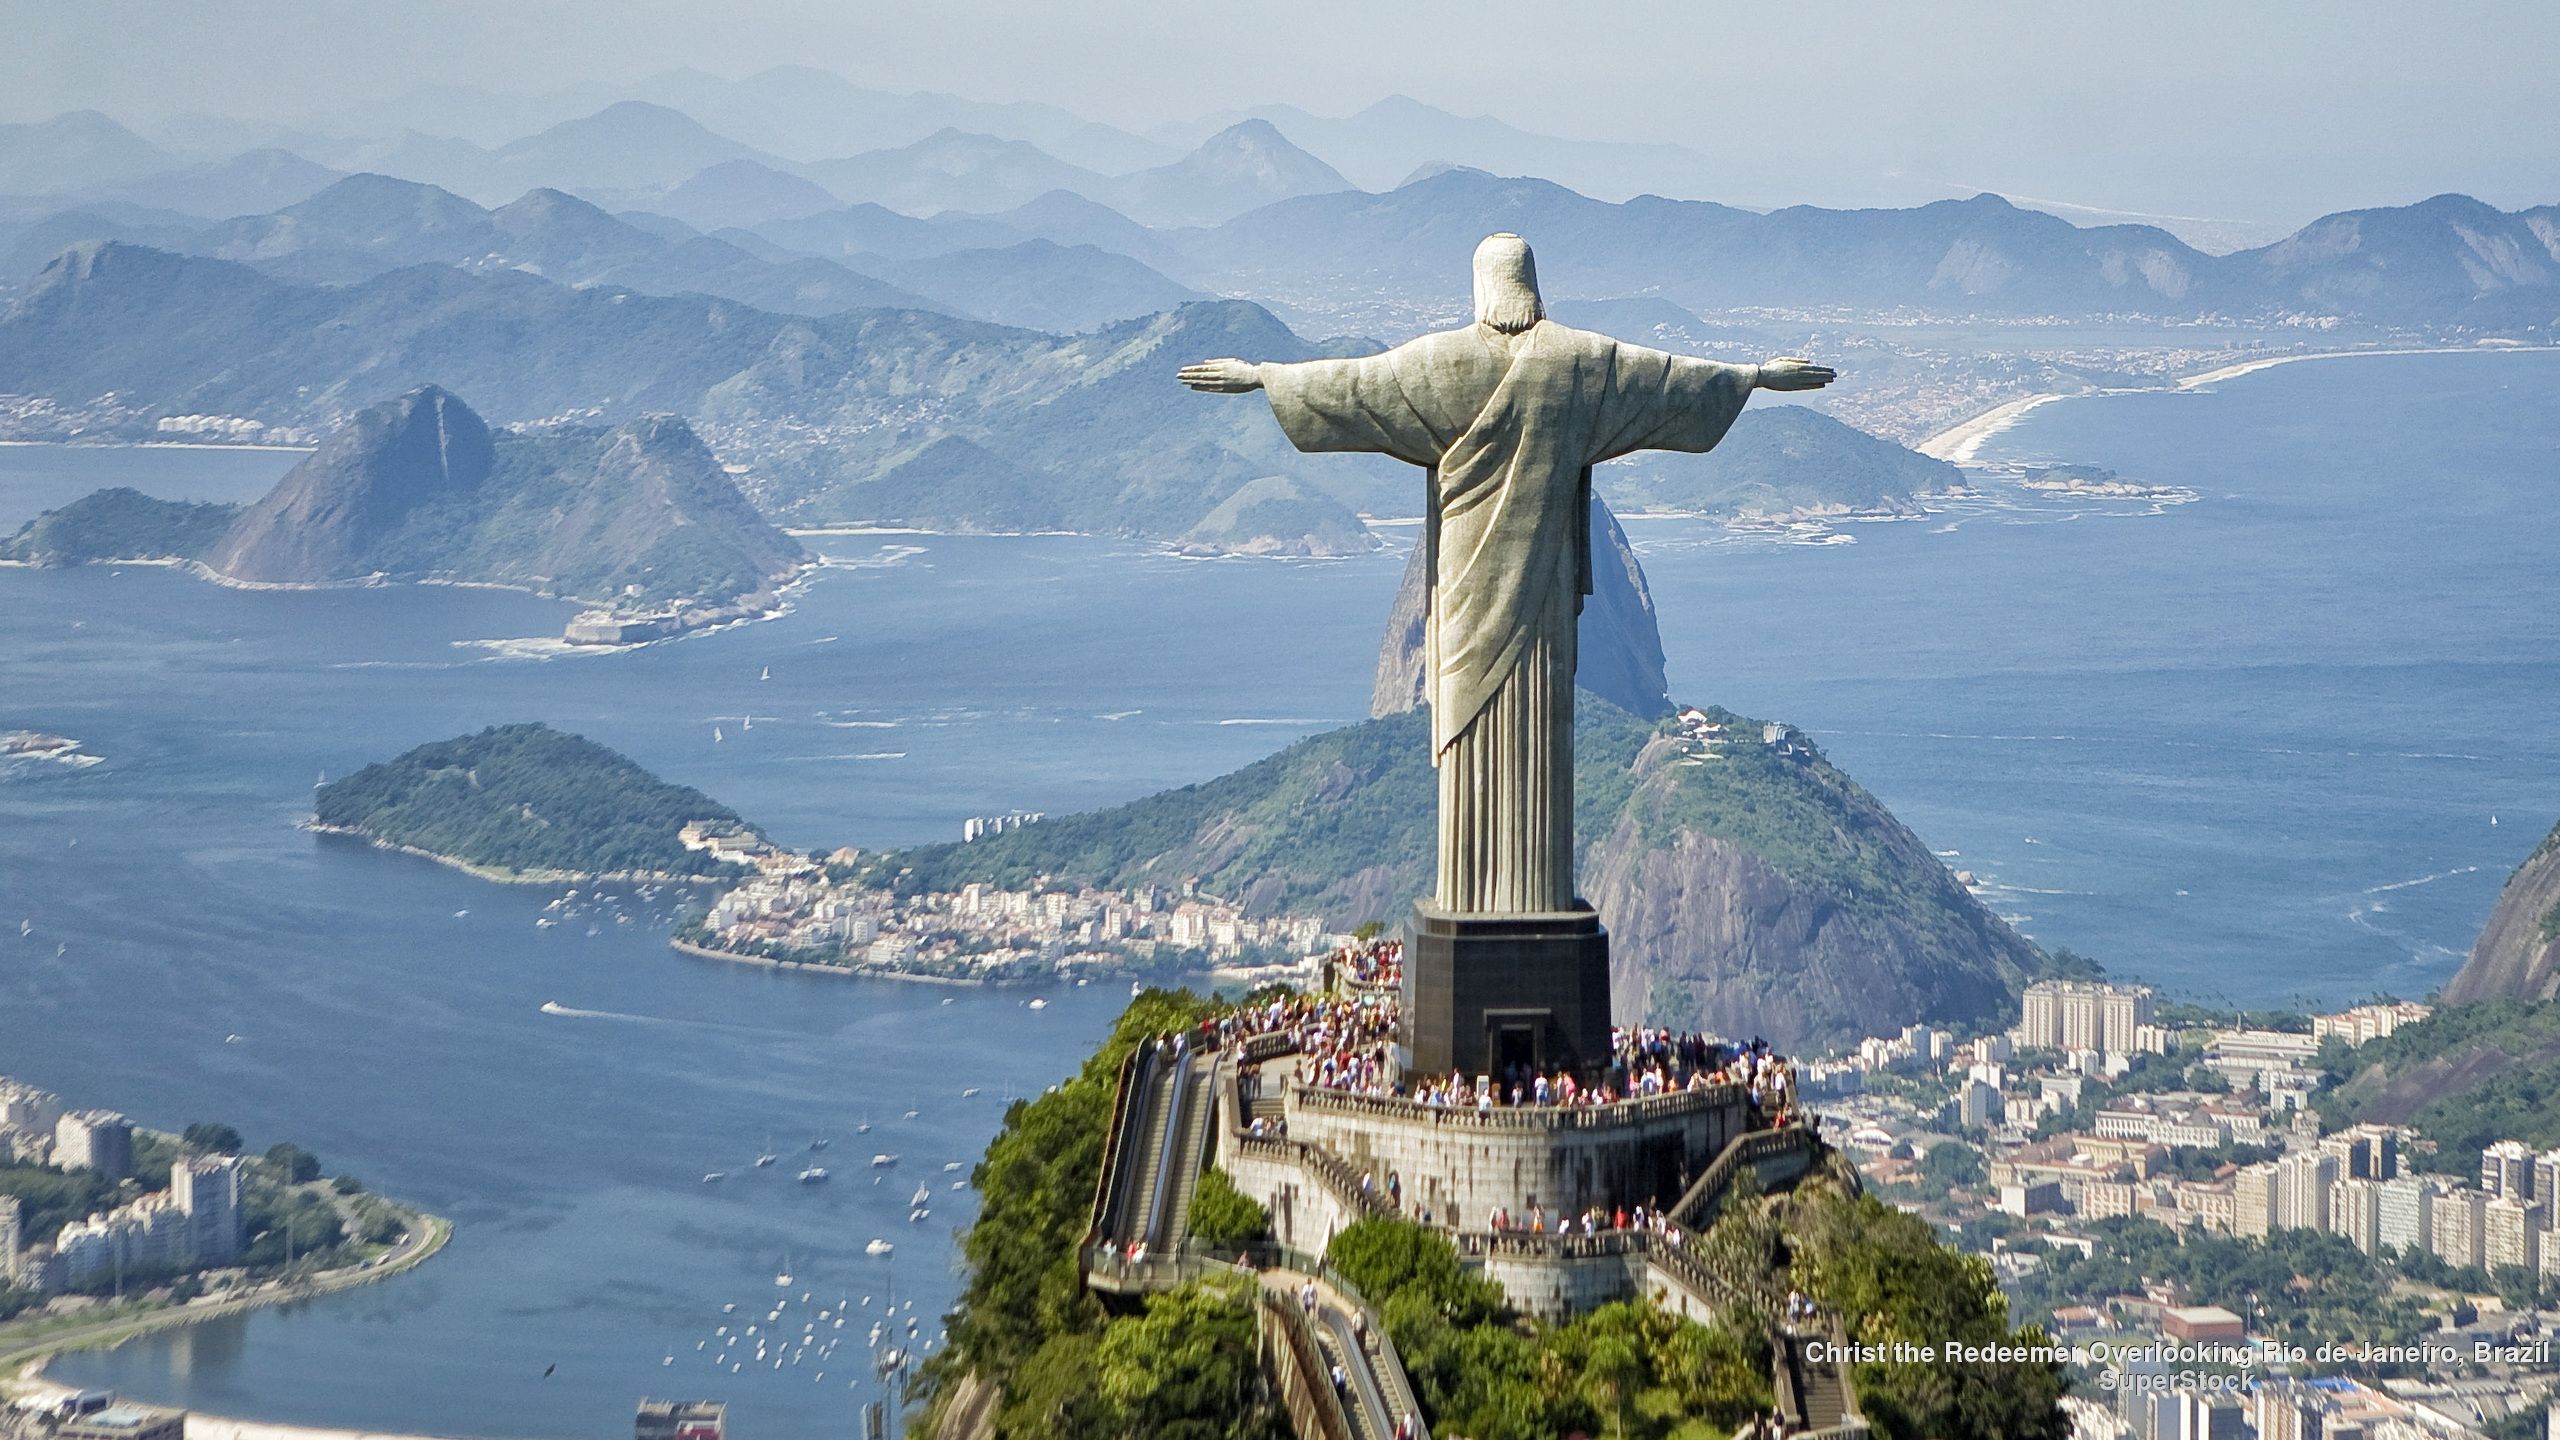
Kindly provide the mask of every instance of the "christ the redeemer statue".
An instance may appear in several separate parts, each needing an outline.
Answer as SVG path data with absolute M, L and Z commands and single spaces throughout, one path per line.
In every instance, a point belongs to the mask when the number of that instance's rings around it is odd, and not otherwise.
M 1528 245 L 1503 233 L 1484 240 L 1474 255 L 1474 324 L 1421 337 L 1372 357 L 1271 364 L 1218 359 L 1183 368 L 1179 379 L 1192 389 L 1223 394 L 1265 389 L 1278 421 L 1299 451 L 1378 452 L 1426 469 L 1431 583 L 1425 646 L 1438 794 L 1436 909 L 1451 916 L 1534 916 L 1578 909 L 1573 874 L 1573 728 L 1577 617 L 1591 586 L 1589 500 L 1593 465 L 1641 449 L 1705 452 L 1721 439 L 1754 390 L 1807 391 L 1829 384 L 1835 372 L 1794 358 L 1738 367 L 1632 345 L 1546 321 Z

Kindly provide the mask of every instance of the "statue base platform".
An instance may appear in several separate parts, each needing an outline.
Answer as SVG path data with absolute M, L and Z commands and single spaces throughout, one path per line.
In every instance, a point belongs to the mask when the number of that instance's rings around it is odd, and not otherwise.
M 1510 915 L 1460 915 L 1418 902 L 1404 956 L 1402 1007 L 1408 1064 L 1415 1073 L 1497 1074 L 1517 1062 L 1546 1072 L 1605 1062 L 1609 1053 L 1610 1013 L 1608 941 L 1596 911 L 1584 906 L 1568 911 Z

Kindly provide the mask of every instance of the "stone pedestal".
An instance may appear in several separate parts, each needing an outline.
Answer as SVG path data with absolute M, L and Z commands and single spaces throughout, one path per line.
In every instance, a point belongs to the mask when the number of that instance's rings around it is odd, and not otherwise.
M 1493 1074 L 1517 1060 L 1546 1072 L 1606 1060 L 1610 1026 L 1607 936 L 1595 911 L 1586 906 L 1563 912 L 1493 916 L 1452 914 L 1425 902 L 1417 904 L 1405 953 L 1402 1005 L 1408 1063 L 1416 1074 Z

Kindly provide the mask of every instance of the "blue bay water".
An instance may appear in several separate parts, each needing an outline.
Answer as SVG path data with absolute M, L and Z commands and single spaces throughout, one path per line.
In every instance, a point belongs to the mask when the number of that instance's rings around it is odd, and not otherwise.
M 0 1070 L 164 1126 L 223 1118 L 262 1144 L 283 1138 L 462 1223 L 451 1251 L 395 1283 L 58 1362 L 54 1373 L 233 1416 L 495 1436 L 619 1434 L 641 1393 L 721 1395 L 749 1434 L 853 1424 L 858 1357 L 717 1376 L 694 1344 L 771 1306 L 778 1263 L 820 1302 L 896 1294 L 931 1316 L 951 1297 L 950 1230 L 971 1212 L 939 1166 L 977 1156 L 1008 1094 L 1032 1094 L 1073 1067 L 1126 996 L 1064 989 L 1033 1013 L 1024 995 L 770 974 L 676 957 L 663 942 L 678 896 L 617 902 L 548 930 L 532 924 L 554 892 L 491 886 L 431 864 L 295 831 L 314 779 L 477 725 L 535 718 L 591 735 L 811 846 L 941 839 L 971 812 L 1084 809 L 1217 774 L 1360 714 L 1398 557 L 1331 563 L 1181 561 L 1097 539 L 834 536 L 819 542 L 834 561 L 781 620 L 624 654 L 542 659 L 479 643 L 555 634 L 569 607 L 512 593 L 448 588 L 238 593 L 151 568 L 0 572 L 0 724 L 73 734 L 107 763 L 0 773 L 0 916 L 34 923 L 0 927 Z M 1769 545 L 1682 521 L 1637 523 L 1679 694 L 1798 723 L 2036 935 L 2188 996 L 2262 1003 L 2424 993 L 2450 972 L 2507 872 L 2559 814 L 2560 360 L 2460 355 L 2293 365 L 2194 394 L 2113 396 L 2046 406 L 1995 443 L 1997 455 L 2088 460 L 2200 494 L 2172 509 L 2038 500 L 1855 528 L 1856 545 Z M 0 527 L 97 483 L 219 499 L 257 492 L 293 456 L 0 448 Z M 786 1174 L 822 1134 L 833 1182 L 803 1189 Z M 935 1190 L 928 1224 L 904 1219 L 919 1180 Z M 902 1157 L 874 1186 L 873 1151 Z

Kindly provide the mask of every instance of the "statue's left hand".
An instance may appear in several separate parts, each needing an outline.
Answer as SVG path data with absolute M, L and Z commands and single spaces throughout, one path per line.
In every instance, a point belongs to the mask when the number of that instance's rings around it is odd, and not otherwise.
M 1226 394 L 1246 393 L 1263 387 L 1258 365 L 1228 357 L 1196 363 L 1182 368 L 1177 374 L 1181 383 L 1195 391 Z
M 1779 357 L 1766 361 L 1758 367 L 1757 387 L 1780 392 L 1807 391 L 1825 387 L 1836 379 L 1836 371 L 1829 367 L 1815 365 L 1800 357 Z

